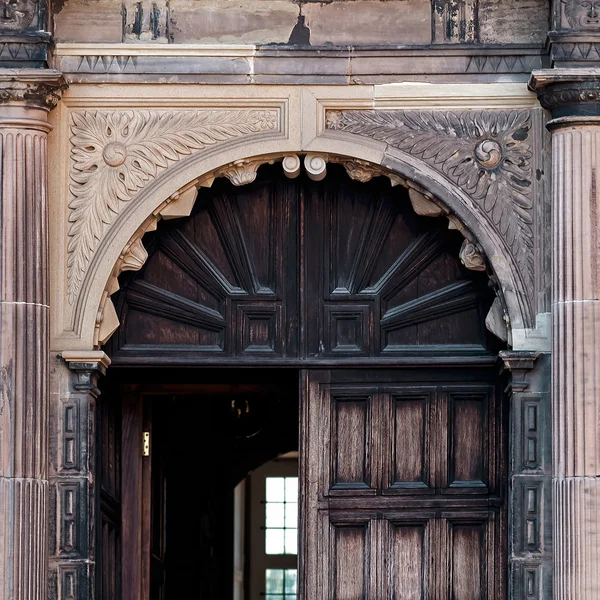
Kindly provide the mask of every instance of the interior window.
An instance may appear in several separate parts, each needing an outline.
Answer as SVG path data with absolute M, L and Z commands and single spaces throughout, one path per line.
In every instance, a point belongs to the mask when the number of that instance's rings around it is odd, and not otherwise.
M 235 519 L 239 524 L 245 515 L 245 526 L 235 527 L 235 557 L 234 597 L 238 600 L 297 600 L 298 508 L 298 470 L 297 451 L 282 456 L 263 465 L 242 482 L 236 490 Z

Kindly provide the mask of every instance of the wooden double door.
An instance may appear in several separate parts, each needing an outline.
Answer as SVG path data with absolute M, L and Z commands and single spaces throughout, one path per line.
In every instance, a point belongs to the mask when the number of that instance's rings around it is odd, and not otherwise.
M 222 179 L 202 191 L 189 218 L 160 223 L 144 240 L 149 257 L 141 271 L 123 273 L 115 300 L 121 325 L 108 346 L 113 374 L 99 403 L 100 480 L 98 542 L 99 600 L 224 599 L 231 597 L 231 505 L 234 486 L 251 471 L 281 453 L 300 449 L 300 597 L 306 600 L 501 600 L 505 597 L 506 519 L 505 418 L 494 359 L 500 344 L 486 331 L 485 318 L 493 299 L 493 282 L 486 272 L 467 270 L 458 258 L 465 238 L 445 218 L 416 215 L 407 192 L 378 177 L 364 184 L 349 180 L 341 166 L 331 165 L 326 179 L 317 183 L 303 175 L 289 181 L 277 166 L 261 168 L 255 182 L 237 189 Z M 155 429 L 151 458 L 139 455 L 142 433 Z M 248 399 L 251 416 L 241 429 L 230 412 L 243 414 Z M 280 379 L 286 382 L 281 390 L 271 387 Z M 185 376 L 172 371 L 188 367 Z
M 111 511 L 106 496 L 100 506 L 99 583 L 106 579 L 98 600 L 117 599 L 164 600 L 181 597 L 220 600 L 232 597 L 233 489 L 244 476 L 274 456 L 299 447 L 300 518 L 299 597 L 308 600 L 499 600 L 505 598 L 506 508 L 506 472 L 503 409 L 494 372 L 485 368 L 423 369 L 310 369 L 286 374 L 288 384 L 217 385 L 143 384 L 122 388 L 119 431 L 121 492 Z M 240 397 L 251 398 L 249 407 L 262 406 L 263 414 L 242 436 L 230 414 L 231 399 Z M 143 432 L 151 432 L 150 455 L 144 457 Z M 120 513 L 120 525 L 115 529 L 104 517 Z M 100 431 L 109 425 L 110 415 L 99 421 Z M 104 470 L 119 464 L 109 460 Z

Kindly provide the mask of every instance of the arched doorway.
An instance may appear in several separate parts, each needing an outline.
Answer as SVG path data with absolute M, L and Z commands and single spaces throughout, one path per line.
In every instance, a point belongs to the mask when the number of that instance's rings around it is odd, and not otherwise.
M 218 394 L 205 386 L 219 384 L 226 405 L 236 407 L 240 394 L 256 393 L 263 422 L 270 423 L 274 414 L 296 413 L 300 403 L 300 596 L 307 599 L 404 598 L 504 598 L 506 500 L 505 415 L 495 361 L 499 345 L 483 325 L 494 296 L 487 274 L 463 268 L 458 256 L 464 238 L 445 219 L 416 216 L 404 189 L 392 189 L 382 177 L 363 184 L 352 181 L 335 165 L 324 181 L 284 178 L 279 167 L 263 167 L 254 183 L 238 189 L 221 180 L 200 194 L 189 218 L 163 223 L 143 240 L 150 257 L 141 271 L 122 275 L 120 292 L 114 298 L 121 325 L 107 347 L 114 364 L 101 405 L 100 430 L 120 431 L 121 450 L 99 467 L 128 482 L 99 508 L 99 515 L 120 514 L 120 524 L 100 523 L 99 530 L 112 533 L 99 540 L 100 555 L 127 568 L 127 597 L 150 597 L 156 573 L 170 569 L 151 557 L 153 525 L 162 518 L 155 505 L 182 507 L 160 496 L 161 465 L 154 469 L 160 501 L 150 494 L 155 485 L 144 456 L 132 458 L 140 435 L 164 412 L 164 402 L 152 401 L 153 419 L 144 402 L 163 393 L 172 398 L 194 395 L 215 409 Z M 214 440 L 216 419 L 184 411 L 196 425 L 185 433 Z M 261 463 L 240 466 L 232 456 L 221 468 L 241 471 L 221 485 L 222 493 L 232 495 L 234 482 Z M 203 558 L 215 535 L 213 530 L 196 546 L 198 568 L 217 576 L 219 569 Z M 232 587 L 213 580 L 198 597 L 226 597 Z M 258 436 L 244 451 L 270 458 L 264 437 Z M 287 392 L 270 390 L 280 400 L 269 402 L 268 378 L 281 379 Z M 208 461 L 219 461 L 203 446 Z M 169 597 L 169 583 L 159 588 Z M 196 457 L 183 462 L 198 465 Z

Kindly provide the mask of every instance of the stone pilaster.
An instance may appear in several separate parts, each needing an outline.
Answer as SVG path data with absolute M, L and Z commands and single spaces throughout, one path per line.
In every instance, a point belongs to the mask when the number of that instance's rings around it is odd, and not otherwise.
M 55 600 L 88 600 L 94 597 L 95 554 L 96 454 L 95 426 L 96 404 L 100 392 L 97 386 L 98 380 L 105 372 L 111 361 L 103 351 L 76 352 L 62 352 L 62 360 L 56 358 L 52 365 L 50 415 L 51 430 L 50 463 L 50 599 Z
M 510 598 L 516 599 L 546 600 L 552 597 L 552 431 L 550 385 L 550 354 L 533 351 L 508 351 L 499 353 L 506 369 L 511 373 L 507 390 L 510 403 L 509 450 L 509 582 Z
M 600 597 L 600 406 L 600 72 L 581 68 L 534 72 L 532 83 L 543 106 L 551 110 L 553 118 L 548 125 L 552 132 L 553 247 L 552 342 L 553 423 L 554 598 L 562 600 L 591 600 Z
M 46 192 L 46 136 L 50 129 L 46 114 L 58 98 L 61 82 L 57 72 L 24 73 L 26 81 L 19 80 L 19 72 L 13 70 L 7 75 L 0 75 L 0 597 L 4 600 L 45 600 L 47 593 L 47 486 L 49 316 L 48 295 L 48 222 Z

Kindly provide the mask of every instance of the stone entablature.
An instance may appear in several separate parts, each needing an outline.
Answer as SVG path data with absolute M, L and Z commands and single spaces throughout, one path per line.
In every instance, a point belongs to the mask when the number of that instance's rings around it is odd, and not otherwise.
M 306 47 L 245 44 L 58 43 L 54 49 L 53 65 L 62 71 L 69 82 L 88 82 L 135 83 L 154 82 L 224 84 L 356 84 L 360 85 L 392 83 L 398 81 L 422 81 L 425 76 L 441 83 L 453 83 L 459 78 L 463 82 L 527 81 L 532 70 L 542 68 L 547 53 L 542 45 L 522 44 L 484 45 L 450 44 L 425 47 L 389 46 L 381 45 L 373 47 L 349 46 L 334 46 Z

